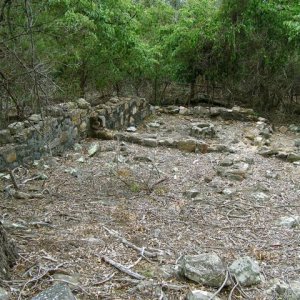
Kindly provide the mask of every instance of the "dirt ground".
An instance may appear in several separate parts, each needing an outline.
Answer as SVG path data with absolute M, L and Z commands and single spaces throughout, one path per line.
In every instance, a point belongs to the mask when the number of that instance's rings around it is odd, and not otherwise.
M 216 126 L 217 137 L 212 140 L 229 145 L 236 153 L 187 153 L 163 147 L 149 148 L 127 142 L 125 146 L 119 141 L 100 141 L 101 150 L 92 157 L 88 157 L 88 149 L 95 140 L 88 139 L 81 142 L 82 150 L 71 150 L 60 157 L 48 158 L 31 167 L 16 169 L 15 176 L 23 191 L 29 193 L 39 193 L 39 197 L 16 199 L 9 196 L 7 186 L 11 184 L 10 180 L 0 179 L 4 192 L 0 194 L 0 217 L 7 222 L 15 223 L 9 231 L 19 248 L 20 257 L 14 269 L 11 281 L 2 282 L 2 286 L 11 290 L 12 299 L 29 299 L 57 281 L 54 275 L 58 273 L 70 276 L 78 281 L 73 291 L 77 299 L 184 299 L 189 290 L 199 289 L 213 292 L 217 290 L 201 286 L 178 276 L 176 272 L 176 263 L 182 255 L 206 252 L 216 252 L 229 266 L 236 258 L 247 255 L 258 261 L 264 278 L 261 284 L 249 288 L 237 289 L 232 293 L 232 299 L 268 299 L 264 293 L 272 284 L 272 280 L 279 279 L 287 282 L 300 277 L 300 227 L 288 228 L 277 225 L 280 217 L 300 215 L 300 166 L 273 158 L 265 158 L 256 153 L 258 149 L 245 136 L 247 132 L 255 129 L 256 123 L 232 121 L 208 120 Z M 147 122 L 159 121 L 161 125 L 159 129 L 150 129 L 144 125 L 137 130 L 142 133 L 176 136 L 188 136 L 188 129 L 191 123 L 200 119 L 188 116 L 159 115 Z M 250 168 L 244 180 L 234 181 L 217 175 L 218 164 L 228 156 L 249 162 Z M 276 131 L 271 138 L 271 143 L 278 143 L 290 148 L 296 136 L 288 131 L 285 135 Z M 140 281 L 116 269 L 104 259 L 108 258 L 125 266 L 133 265 L 131 270 L 146 278 Z M 201 194 L 192 200 L 183 194 L 190 189 L 197 189 Z M 228 299 L 232 286 L 222 290 L 218 296 L 222 299 Z M 48 176 L 41 180 L 26 180 L 41 174 Z M 150 257 L 144 254 L 146 250 L 159 255 Z M 134 250 L 126 241 L 136 245 Z

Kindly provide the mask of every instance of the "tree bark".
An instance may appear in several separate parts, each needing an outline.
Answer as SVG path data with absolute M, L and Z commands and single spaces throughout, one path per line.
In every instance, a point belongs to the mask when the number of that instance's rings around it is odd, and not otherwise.
M 18 256 L 16 248 L 13 242 L 8 238 L 7 234 L 2 225 L 0 221 L 0 280 L 7 279 L 9 279 L 10 269 L 14 264 Z

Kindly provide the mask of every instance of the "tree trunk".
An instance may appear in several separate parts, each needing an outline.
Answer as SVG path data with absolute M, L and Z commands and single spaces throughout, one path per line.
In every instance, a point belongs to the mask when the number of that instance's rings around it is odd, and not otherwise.
M 2 225 L 0 221 L 0 279 L 9 279 L 9 273 L 10 269 L 14 264 L 18 256 L 14 243 L 8 239 L 7 234 Z

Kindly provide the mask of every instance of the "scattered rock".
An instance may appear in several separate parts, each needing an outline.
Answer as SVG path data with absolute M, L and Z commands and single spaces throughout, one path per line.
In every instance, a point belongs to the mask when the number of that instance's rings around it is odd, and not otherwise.
M 14 196 L 16 199 L 27 199 L 31 198 L 31 195 L 27 193 L 20 191 L 15 191 Z
M 278 129 L 279 132 L 283 134 L 285 134 L 288 130 L 289 129 L 285 126 L 280 126 Z
M 10 295 L 9 292 L 8 292 L 3 288 L 0 287 L 0 300 L 8 300 L 10 299 Z
M 201 194 L 201 193 L 198 189 L 192 188 L 194 189 L 190 189 L 184 192 L 183 194 L 186 198 L 191 199 L 195 198 Z
M 222 192 L 222 194 L 226 195 L 224 196 L 230 197 L 236 194 L 237 190 L 233 188 L 225 188 Z
M 85 163 L 86 161 L 86 160 L 83 156 L 78 159 L 76 161 L 80 163 Z
M 64 283 L 68 284 L 68 285 L 72 290 L 77 288 L 80 284 L 79 279 L 79 275 L 77 274 L 73 275 L 69 275 L 58 273 L 57 273 L 52 276 L 54 280 L 60 281 Z
M 134 158 L 133 156 L 133 160 L 140 162 L 152 162 L 152 159 L 146 156 L 135 156 Z
M 158 141 L 156 139 L 152 138 L 144 138 L 142 141 L 142 145 L 143 145 L 147 147 L 157 147 L 158 143 Z
M 213 137 L 216 135 L 216 132 L 214 128 L 214 125 L 209 123 L 194 123 L 191 128 L 190 130 L 190 134 L 191 136 L 199 138 L 208 137 L 212 138 Z
M 179 108 L 179 114 L 183 115 L 187 115 L 191 112 L 190 111 L 188 108 L 181 106 Z
M 75 177 L 78 177 L 79 176 L 79 172 L 78 169 L 74 168 L 68 168 L 64 170 L 65 173 L 69 173 L 71 175 Z
M 136 132 L 137 130 L 138 129 L 134 126 L 131 126 L 127 128 L 127 132 Z
M 115 134 L 112 130 L 101 128 L 103 129 L 100 129 L 94 132 L 94 136 L 99 139 L 106 140 L 113 140 L 115 138 Z
M 179 270 L 180 274 L 195 282 L 208 286 L 213 287 L 220 287 L 225 279 L 225 275 L 226 271 L 222 261 L 217 254 L 213 253 L 205 253 L 197 255 L 186 255 L 182 257 L 179 261 Z
M 2 224 L 5 229 L 9 231 L 12 230 L 27 230 L 28 228 L 25 224 L 17 223 L 7 220 L 4 220 L 3 219 Z
M 288 153 L 287 160 L 290 162 L 295 162 L 300 161 L 300 153 L 290 153 L 289 155 Z
M 9 125 L 8 126 L 9 132 L 10 130 L 11 135 L 15 135 L 17 133 L 23 130 L 25 127 L 23 122 L 14 122 L 16 123 L 12 123 Z
M 91 157 L 95 155 L 100 149 L 100 144 L 97 142 L 93 143 L 92 143 L 88 150 L 88 155 Z
M 288 129 L 292 132 L 296 133 L 300 132 L 300 126 L 294 125 L 296 124 L 291 124 Z
M 55 284 L 49 288 L 32 298 L 32 300 L 52 300 L 56 299 L 59 300 L 76 300 L 76 298 L 75 298 L 67 284 L 63 284 L 59 283 L 60 284 Z
M 238 162 L 231 166 L 231 168 L 219 167 L 217 169 L 217 173 L 219 176 L 227 178 L 233 180 L 241 181 L 246 178 L 247 172 L 249 169 L 249 164 L 244 162 Z
M 37 124 L 41 121 L 42 121 L 42 116 L 39 114 L 32 114 L 28 119 L 28 121 L 32 123 Z
M 258 202 L 264 202 L 270 199 L 270 196 L 264 192 L 260 191 L 258 191 L 251 194 L 251 195 L 254 200 Z
M 278 154 L 279 152 L 279 150 L 270 148 L 268 147 L 263 146 L 261 149 L 259 149 L 258 153 L 263 156 L 266 157 L 272 156 Z
M 83 147 L 81 144 L 77 143 L 75 143 L 73 147 L 73 148 L 75 152 L 79 152 L 82 151 Z
M 285 217 L 281 217 L 278 223 L 281 226 L 289 228 L 294 228 L 300 225 L 300 216 L 289 216 Z
M 207 147 L 207 152 L 209 153 L 213 152 L 220 153 L 224 153 L 228 152 L 233 153 L 234 151 L 235 150 L 231 149 L 227 146 L 223 144 L 214 144 Z
M 232 166 L 234 162 L 234 160 L 232 158 L 228 157 L 226 158 L 219 163 L 220 166 L 229 167 L 227 166 Z
M 156 122 L 151 122 L 153 123 L 148 123 L 147 126 L 148 127 L 157 129 L 158 128 L 161 126 L 160 123 Z
M 91 106 L 89 102 L 87 102 L 84 98 L 80 98 L 75 101 L 79 109 L 87 109 L 91 107 L 89 106 Z
M 189 292 L 186 298 L 188 300 L 222 300 L 219 297 L 215 296 L 213 295 L 215 294 L 206 291 L 200 290 L 195 290 L 190 292 Z
M 240 258 L 233 262 L 229 268 L 230 273 L 235 276 L 238 282 L 243 286 L 253 286 L 251 285 L 259 284 L 261 281 L 260 269 L 258 263 L 247 256 L 245 257 Z
M 279 174 L 273 171 L 269 170 L 267 170 L 266 173 L 266 177 L 272 179 L 279 179 Z
M 300 281 L 292 281 L 288 283 L 282 282 L 278 280 L 266 293 L 266 294 L 274 296 L 275 297 L 271 299 L 275 299 L 294 300 L 299 300 L 300 298 Z
M 187 152 L 194 152 L 196 151 L 197 141 L 198 140 L 192 139 L 183 139 L 179 141 L 178 142 L 177 146 L 179 150 Z

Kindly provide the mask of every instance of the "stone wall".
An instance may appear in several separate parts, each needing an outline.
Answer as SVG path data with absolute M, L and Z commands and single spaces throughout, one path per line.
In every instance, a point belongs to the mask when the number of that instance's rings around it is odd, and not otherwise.
M 91 126 L 91 136 L 97 136 L 97 132 L 102 130 L 106 128 L 109 129 L 120 129 L 129 126 L 133 126 L 137 125 L 148 116 L 151 112 L 150 106 L 148 102 L 143 98 L 137 98 L 133 99 L 129 98 L 121 98 L 121 102 L 119 98 L 111 98 L 109 102 L 96 106 L 93 111 L 90 118 Z
M 19 165 L 30 164 L 33 160 L 37 160 L 46 155 L 57 155 L 62 153 L 73 145 L 77 141 L 88 136 L 96 136 L 95 132 L 104 128 L 113 129 L 119 129 L 126 126 L 139 124 L 146 116 L 150 114 L 150 106 L 145 99 L 119 98 L 113 98 L 104 105 L 91 108 L 88 102 L 83 99 L 50 107 L 46 109 L 45 116 L 39 115 L 31 115 L 25 122 L 16 122 L 9 125 L 6 129 L 0 130 L 0 171 L 9 168 L 13 168 Z

